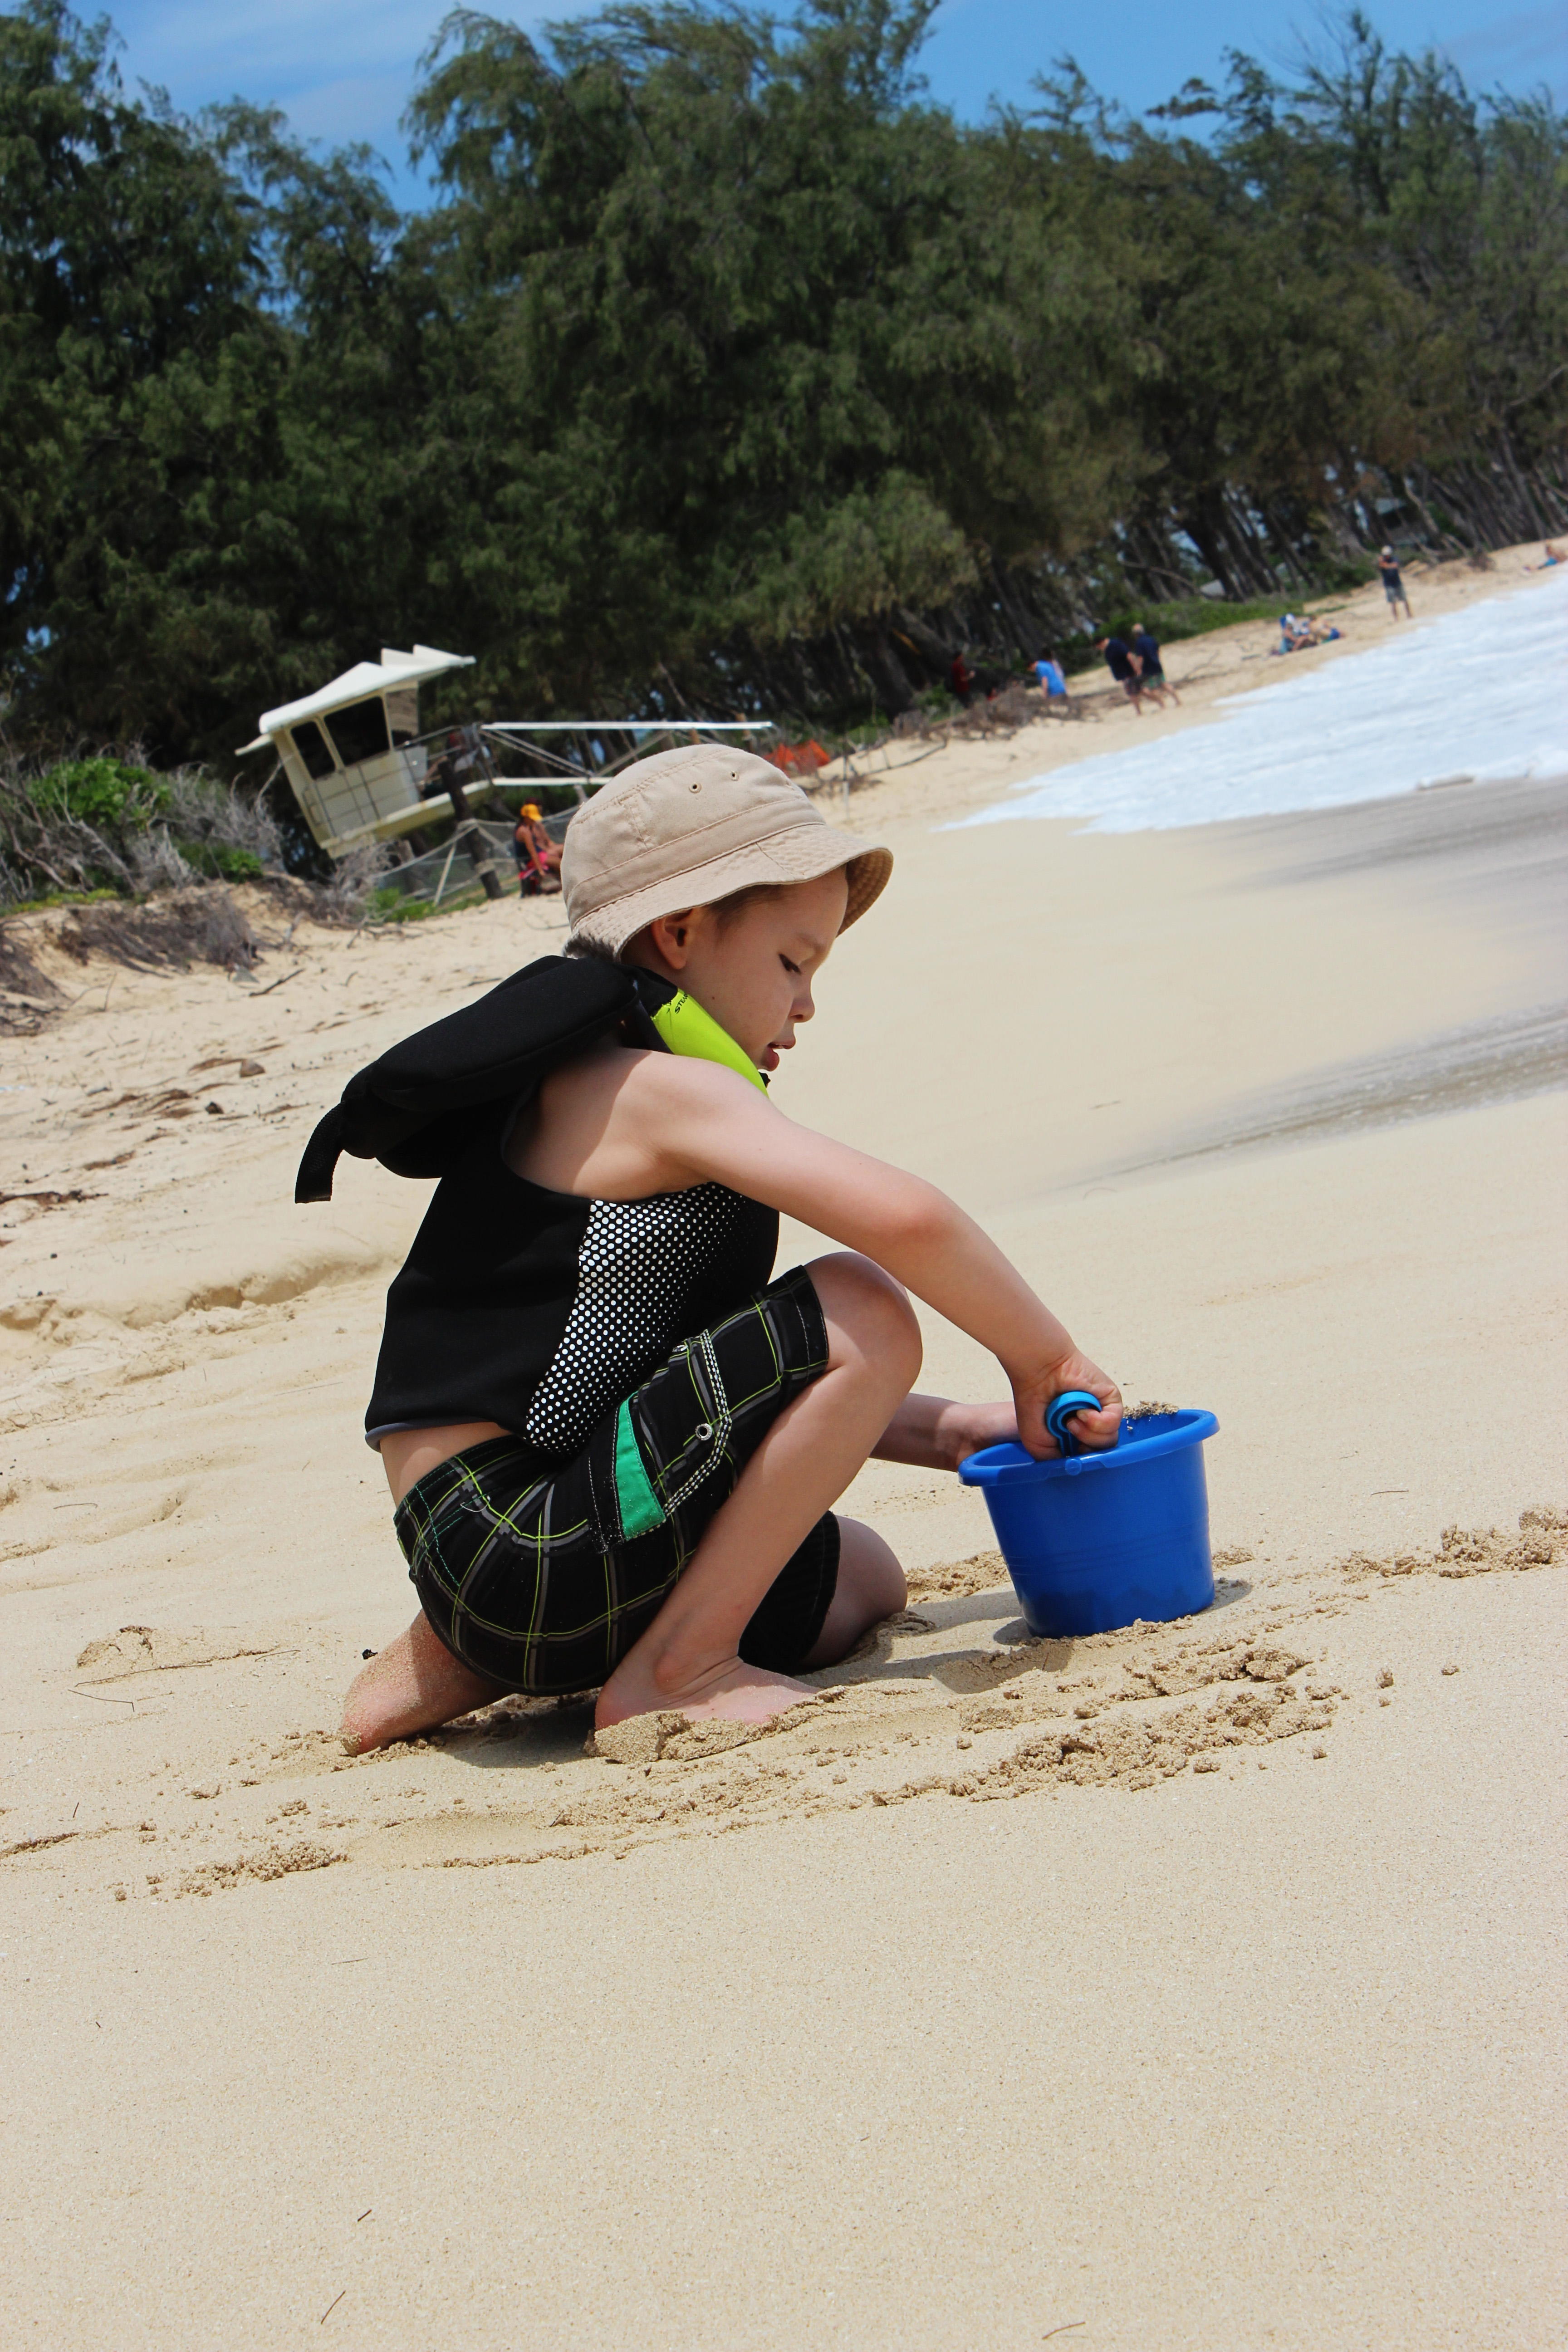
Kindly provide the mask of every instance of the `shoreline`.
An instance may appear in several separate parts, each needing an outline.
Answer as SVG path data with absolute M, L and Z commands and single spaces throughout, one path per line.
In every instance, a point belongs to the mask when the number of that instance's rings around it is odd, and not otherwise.
M 902 817 L 917 807 L 937 817 L 952 795 L 954 824 L 971 820 L 994 803 L 1005 812 L 1006 793 L 1024 783 L 1050 779 L 1084 761 L 1173 741 L 1196 729 L 1223 722 L 1230 702 L 1320 674 L 1346 659 L 1394 646 L 1455 613 L 1529 594 L 1559 578 L 1556 572 L 1523 571 L 1523 547 L 1499 552 L 1489 572 L 1474 572 L 1461 561 L 1434 566 L 1423 584 L 1423 611 L 1412 623 L 1386 621 L 1382 593 L 1374 584 L 1331 602 L 1349 625 L 1342 640 L 1276 660 L 1263 676 L 1249 675 L 1278 632 L 1271 625 L 1240 622 L 1168 646 L 1167 678 L 1184 698 L 1180 709 L 1135 714 L 1124 700 L 1096 687 L 1086 716 L 1078 720 L 1038 718 L 1014 737 L 953 738 L 942 745 L 887 758 L 899 745 L 885 746 L 883 768 L 858 774 L 844 813 L 836 762 L 816 789 L 826 814 L 857 830 L 873 831 L 885 805 Z M 1215 825 L 1263 821 L 1256 812 L 1205 819 Z M 1408 790 L 1443 788 L 1436 782 L 1376 795 L 1378 799 L 1404 797 Z M 1054 822 L 1052 815 L 1030 819 L 1007 812 L 1003 821 Z M 1096 821 L 1091 814 L 1061 819 L 1085 827 Z M 922 766 L 928 771 L 917 781 L 910 772 Z

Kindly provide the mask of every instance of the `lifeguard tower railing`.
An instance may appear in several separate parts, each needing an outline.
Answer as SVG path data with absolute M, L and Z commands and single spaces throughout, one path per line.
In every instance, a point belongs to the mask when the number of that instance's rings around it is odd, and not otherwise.
M 762 719 L 716 721 L 683 716 L 658 719 L 574 720 L 500 720 L 480 722 L 479 734 L 511 756 L 537 763 L 528 773 L 510 772 L 495 781 L 506 789 L 535 782 L 544 785 L 571 785 L 580 803 L 595 788 L 634 761 L 680 743 L 713 739 L 763 737 L 777 731 L 773 721 Z
M 613 722 L 484 722 L 478 731 L 509 755 L 509 772 L 487 779 L 485 789 L 521 802 L 541 788 L 572 788 L 573 804 L 541 813 L 544 829 L 561 844 L 575 814 L 597 788 L 637 758 L 689 740 L 767 734 L 773 723 L 681 721 L 620 720 Z M 491 895 L 519 889 L 510 815 L 505 823 L 473 817 L 443 845 L 391 866 L 376 879 L 375 901 L 383 915 L 423 906 L 435 909 L 464 903 L 480 887 Z M 533 763 L 521 775 L 512 764 L 520 756 Z M 478 800 L 481 788 L 470 778 L 468 789 Z

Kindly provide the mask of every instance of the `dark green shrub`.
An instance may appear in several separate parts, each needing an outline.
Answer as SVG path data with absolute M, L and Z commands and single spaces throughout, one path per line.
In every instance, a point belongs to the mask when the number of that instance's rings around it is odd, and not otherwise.
M 254 851 L 225 845 L 213 840 L 195 841 L 176 837 L 174 843 L 181 856 L 193 871 L 207 878 L 238 882 L 259 879 L 264 872 L 263 859 Z
M 142 830 L 170 802 L 169 787 L 162 779 L 146 769 L 107 755 L 62 761 L 34 781 L 27 789 L 36 806 L 45 814 L 68 815 L 99 828 L 109 827 L 118 832 Z

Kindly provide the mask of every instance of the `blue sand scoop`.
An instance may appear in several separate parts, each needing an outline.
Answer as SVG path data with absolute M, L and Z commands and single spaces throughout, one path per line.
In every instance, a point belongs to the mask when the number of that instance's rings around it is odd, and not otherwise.
M 1100 1400 L 1092 1392 L 1081 1390 L 1062 1391 L 1048 1404 L 1045 1418 L 1048 1433 L 1057 1440 L 1064 1459 L 1072 1452 L 1075 1441 L 1068 1426 L 1071 1418 L 1081 1410 L 1099 1411 Z
M 960 1480 L 982 1490 L 1026 1622 L 1037 1636 L 1057 1637 L 1112 1630 L 1137 1621 L 1162 1622 L 1203 1611 L 1215 1598 L 1203 1444 L 1218 1431 L 1214 1413 L 1194 1410 L 1152 1414 L 1121 1424 L 1116 1447 L 1103 1452 L 1071 1452 L 1070 1418 L 1079 1411 L 1099 1409 L 1099 1399 L 1082 1391 L 1063 1392 L 1047 1408 L 1047 1426 L 1062 1448 L 1062 1459 L 1037 1461 L 1015 1443 L 983 1449 L 960 1465 Z

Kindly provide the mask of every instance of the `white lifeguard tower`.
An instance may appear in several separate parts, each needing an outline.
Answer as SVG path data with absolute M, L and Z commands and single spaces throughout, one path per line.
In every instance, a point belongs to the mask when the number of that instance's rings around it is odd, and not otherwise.
M 241 751 L 274 750 L 317 844 L 334 858 L 371 840 L 388 841 L 455 814 L 450 795 L 443 790 L 423 797 L 429 773 L 429 753 L 419 737 L 417 691 L 420 682 L 472 664 L 472 657 L 416 645 L 410 654 L 383 646 L 378 663 L 362 662 L 307 697 L 262 714 L 259 735 Z
M 276 754 L 317 845 L 333 859 L 370 843 L 393 843 L 422 828 L 455 819 L 455 833 L 416 856 L 407 844 L 395 854 L 381 886 L 402 900 L 456 903 L 478 887 L 489 900 L 521 886 L 513 868 L 513 822 L 502 793 L 570 790 L 577 805 L 627 762 L 665 743 L 710 738 L 749 739 L 775 731 L 769 720 L 640 719 L 492 720 L 419 731 L 419 683 L 473 664 L 473 658 L 416 644 L 411 654 L 383 646 L 378 663 L 362 662 L 310 695 L 261 715 L 259 733 L 240 753 L 270 750 Z M 575 809 L 546 814 L 543 826 L 558 843 L 564 835 Z M 468 793 L 506 821 L 483 822 L 468 806 Z M 505 755 L 510 772 L 498 776 L 489 745 Z

